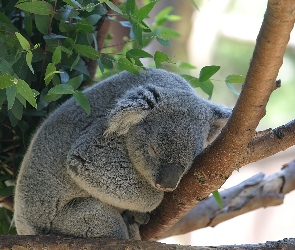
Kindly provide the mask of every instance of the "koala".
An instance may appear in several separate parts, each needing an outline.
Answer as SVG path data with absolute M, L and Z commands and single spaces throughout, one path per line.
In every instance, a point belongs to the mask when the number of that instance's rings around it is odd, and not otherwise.
M 200 98 L 186 80 L 178 75 L 159 69 L 148 69 L 137 76 L 125 71 L 117 74 L 98 83 L 84 91 L 90 103 L 92 113 L 88 116 L 79 105 L 71 98 L 54 111 L 41 125 L 34 135 L 23 160 L 17 179 L 15 194 L 15 210 L 14 219 L 18 234 L 24 235 L 43 234 L 59 234 L 77 237 L 108 237 L 126 239 L 140 239 L 139 226 L 149 221 L 148 213 L 154 210 L 162 201 L 164 192 L 174 190 L 182 177 L 189 169 L 194 159 L 219 133 L 231 114 L 231 109 L 221 106 Z

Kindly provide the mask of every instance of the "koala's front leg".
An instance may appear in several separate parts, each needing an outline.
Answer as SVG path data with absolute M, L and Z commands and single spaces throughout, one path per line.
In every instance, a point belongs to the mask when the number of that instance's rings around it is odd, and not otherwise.
M 139 231 L 139 226 L 148 223 L 150 218 L 150 214 L 149 213 L 145 213 L 134 211 L 125 210 L 122 214 L 122 216 L 126 224 L 129 234 L 129 238 L 132 239 L 137 240 L 141 240 L 140 234 Z

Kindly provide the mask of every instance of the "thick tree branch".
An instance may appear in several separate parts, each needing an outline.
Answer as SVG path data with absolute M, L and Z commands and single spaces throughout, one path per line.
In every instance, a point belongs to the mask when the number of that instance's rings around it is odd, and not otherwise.
M 195 159 L 192 167 L 188 174 L 183 178 L 178 187 L 174 192 L 166 194 L 162 203 L 154 212 L 149 223 L 141 228 L 141 234 L 143 239 L 148 240 L 156 240 L 200 201 L 207 197 L 211 192 L 219 188 L 227 179 L 231 175 L 232 171 L 245 165 L 245 160 L 248 150 L 248 145 L 254 136 L 256 127 L 265 113 L 265 108 L 271 94 L 276 88 L 276 77 L 281 66 L 283 57 L 295 19 L 295 0 L 288 0 L 284 1 L 276 0 L 269 0 L 264 20 L 261 27 L 254 52 L 241 94 L 233 111 L 231 118 L 218 138 Z M 266 156 L 261 155 L 261 159 Z
M 210 246 L 205 247 L 173 245 L 168 245 L 161 243 L 155 242 L 133 241 L 129 240 L 111 239 L 90 238 L 86 239 L 66 237 L 51 235 L 12 236 L 10 235 L 0 235 L 0 249 L 7 250 L 24 250 L 28 249 L 41 250 L 45 249 L 50 250 L 78 250 L 82 249 L 95 250 L 99 249 L 102 250 L 120 250 L 124 249 L 151 250 L 227 250 L 235 249 L 244 250 L 265 250 L 274 249 L 278 250 L 282 249 L 294 249 L 295 245 L 295 239 L 286 239 L 276 242 L 267 242 L 262 244 L 252 245 L 217 246 L 210 247 Z
M 295 189 L 295 159 L 293 161 L 285 165 L 280 172 L 271 175 L 265 178 L 263 173 L 260 173 L 250 178 L 235 186 L 221 192 L 220 193 L 223 200 L 223 209 L 219 208 L 213 196 L 211 196 L 197 204 L 198 205 L 187 214 L 169 230 L 162 235 L 163 238 L 186 233 L 202 228 L 211 226 L 211 227 L 240 215 L 260 208 L 264 208 L 270 206 L 274 206 L 282 204 L 284 199 L 284 195 Z

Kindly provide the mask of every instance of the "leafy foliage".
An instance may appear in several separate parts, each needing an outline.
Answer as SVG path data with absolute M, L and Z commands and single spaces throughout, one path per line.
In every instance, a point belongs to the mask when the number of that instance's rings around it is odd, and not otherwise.
M 101 72 L 104 73 L 110 69 L 127 70 L 135 74 L 139 74 L 139 70 L 143 67 L 142 58 L 148 58 L 154 61 L 156 67 L 161 68 L 164 63 L 171 63 L 171 59 L 164 53 L 157 50 L 153 55 L 142 49 L 155 39 L 163 46 L 170 46 L 169 39 L 180 36 L 175 30 L 164 26 L 168 21 L 178 21 L 180 17 L 172 14 L 173 7 L 167 7 L 157 14 L 152 24 L 148 24 L 146 20 L 158 0 L 148 1 L 143 7 L 139 8 L 134 0 L 129 0 L 117 7 L 109 0 L 65 0 L 61 1 L 53 0 L 41 1 L 19 0 L 2 0 L 0 6 L 0 114 L 0 200 L 13 194 L 13 188 L 18 169 L 31 136 L 44 117 L 64 101 L 72 96 L 88 115 L 91 111 L 89 103 L 82 91 L 85 82 L 91 83 L 88 66 L 92 61 L 96 61 Z M 130 37 L 121 53 L 115 52 L 114 49 L 104 52 L 98 47 L 96 38 L 100 30 L 100 24 L 106 19 L 118 22 L 123 26 L 130 28 Z M 213 89 L 213 85 L 209 78 L 219 70 L 219 66 L 210 66 L 202 70 L 199 78 L 188 77 L 194 87 L 199 87 L 211 97 Z M 15 233 L 15 230 L 10 228 L 12 217 L 12 213 L 0 207 L 0 233 Z M 193 65 L 182 63 L 177 66 L 186 69 L 192 69 Z M 241 81 L 233 77 L 228 79 L 227 85 Z M 108 16 L 108 8 L 112 9 L 116 13 Z M 120 16 L 125 20 L 117 21 L 115 16 Z

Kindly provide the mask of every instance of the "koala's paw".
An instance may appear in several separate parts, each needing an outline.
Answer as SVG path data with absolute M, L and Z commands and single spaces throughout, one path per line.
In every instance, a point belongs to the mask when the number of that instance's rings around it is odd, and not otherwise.
M 140 225 L 146 224 L 148 223 L 150 219 L 150 215 L 149 213 L 145 213 L 134 211 L 125 210 L 122 215 L 123 219 L 124 217 L 125 223 L 127 220 L 129 224 L 133 224 L 136 223 Z
M 141 240 L 140 234 L 139 231 L 139 226 L 145 224 L 147 224 L 149 221 L 150 217 L 149 213 L 144 213 L 126 210 L 122 214 L 122 216 L 128 229 L 129 237 L 130 239 L 137 240 Z

